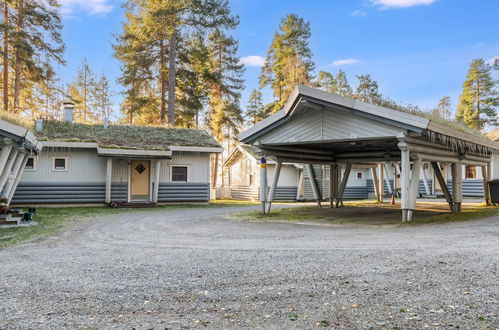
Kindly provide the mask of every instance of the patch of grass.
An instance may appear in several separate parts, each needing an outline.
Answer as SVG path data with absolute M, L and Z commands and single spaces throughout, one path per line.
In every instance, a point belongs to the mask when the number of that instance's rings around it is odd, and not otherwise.
M 18 126 L 20 126 L 32 130 L 35 122 L 32 121 L 14 114 L 1 111 L 0 114 L 0 120 L 2 120 Z
M 19 243 L 34 241 L 49 236 L 58 232 L 77 221 L 85 219 L 90 219 L 95 216 L 102 215 L 113 214 L 113 212 L 119 212 L 122 210 L 115 210 L 105 207 L 81 207 L 77 208 L 44 208 L 38 209 L 38 213 L 33 220 L 39 224 L 27 227 L 4 228 L 0 229 L 0 249 Z
M 499 215 L 499 208 L 491 206 L 463 206 L 462 212 L 457 214 L 453 214 L 449 212 L 446 204 L 442 203 L 429 203 L 418 205 L 413 221 L 407 222 L 401 222 L 401 214 L 399 206 L 394 206 L 362 201 L 364 202 L 346 202 L 344 208 L 332 209 L 325 207 L 320 209 L 315 206 L 305 206 L 289 208 L 276 209 L 267 215 L 263 215 L 258 211 L 248 211 L 225 215 L 228 220 L 245 221 L 272 222 L 316 223 L 338 225 L 346 224 L 359 225 L 401 225 L 405 226 L 435 223 L 441 223 L 474 220 Z
M 179 204 L 161 205 L 154 208 L 118 209 L 114 209 L 107 207 L 83 207 L 49 208 L 38 208 L 34 221 L 39 224 L 27 227 L 0 228 L 0 249 L 24 242 L 31 242 L 53 235 L 78 222 L 92 219 L 98 216 L 113 215 L 132 212 L 150 212 L 166 210 L 173 210 L 183 208 L 212 208 L 242 206 L 249 206 L 254 205 L 249 203 L 230 203 L 217 201 L 207 204 Z

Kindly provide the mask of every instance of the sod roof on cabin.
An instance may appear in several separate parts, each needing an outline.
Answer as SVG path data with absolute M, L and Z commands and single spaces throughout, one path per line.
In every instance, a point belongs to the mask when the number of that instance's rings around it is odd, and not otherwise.
M 214 147 L 221 147 L 219 143 L 210 135 L 205 130 L 178 128 L 171 128 L 151 126 L 140 126 L 110 125 L 105 129 L 102 125 L 82 124 L 77 123 L 71 124 L 65 122 L 55 121 L 46 121 L 43 126 L 43 130 L 35 133 L 40 141 L 79 142 L 93 142 L 104 148 L 113 148 L 151 150 L 168 150 L 170 146 Z

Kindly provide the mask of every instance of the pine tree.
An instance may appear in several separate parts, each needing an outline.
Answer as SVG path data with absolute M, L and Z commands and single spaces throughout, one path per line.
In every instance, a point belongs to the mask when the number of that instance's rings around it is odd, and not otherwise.
M 450 118 L 451 112 L 451 101 L 449 96 L 445 96 L 441 97 L 437 106 L 433 111 L 433 112 L 436 116 L 441 118 L 446 119 Z
M 341 70 L 340 69 L 334 80 L 333 84 L 334 88 L 331 92 L 343 96 L 348 97 L 352 97 L 352 89 L 348 83 L 345 72 Z
M 216 139 L 220 141 L 228 139 L 230 147 L 232 136 L 237 136 L 239 127 L 243 120 L 240 105 L 240 92 L 244 87 L 244 82 L 242 77 L 244 73 L 244 66 L 240 63 L 240 59 L 237 55 L 237 42 L 234 38 L 225 36 L 221 31 L 216 30 L 208 38 L 209 42 L 208 47 L 212 72 L 213 76 L 210 85 L 209 101 L 210 107 L 207 119 L 207 123 Z
M 359 81 L 359 83 L 356 89 L 355 98 L 362 101 L 374 104 L 380 104 L 382 101 L 382 96 L 378 90 L 378 83 L 374 80 L 373 80 L 369 74 L 365 75 L 358 75 L 356 76 Z
M 262 93 L 254 88 L 249 97 L 247 106 L 246 107 L 246 117 L 250 119 L 250 120 L 253 125 L 260 121 L 264 119 L 268 116 L 268 113 L 265 113 L 265 107 L 263 103 Z
M 113 94 L 107 77 L 103 72 L 99 79 L 95 81 L 94 85 L 91 91 L 91 97 L 92 106 L 95 110 L 96 114 L 100 114 L 100 117 L 103 123 L 110 119 L 112 108 L 112 98 Z
M 315 82 L 316 87 L 317 87 L 325 91 L 332 93 L 334 93 L 336 89 L 334 76 L 329 72 L 321 71 L 319 71 L 317 78 Z
M 463 84 L 463 91 L 459 99 L 459 103 L 457 108 L 456 119 L 469 127 L 477 129 L 483 129 L 486 124 L 495 124 L 496 120 L 496 110 L 499 105 L 499 94 L 497 88 L 497 82 L 492 78 L 491 73 L 492 67 L 482 59 L 474 59 L 471 64 L 466 79 Z
M 176 84 L 180 82 L 177 73 L 177 67 L 180 71 L 186 64 L 182 62 L 186 57 L 181 54 L 181 50 L 185 48 L 183 43 L 189 40 L 193 32 L 205 34 L 215 28 L 226 29 L 235 27 L 238 23 L 238 18 L 231 15 L 228 0 L 189 0 L 185 1 L 165 0 L 128 0 L 126 7 L 126 22 L 123 26 L 123 33 L 117 37 L 117 42 L 114 46 L 115 55 L 123 64 L 123 73 L 120 80 L 126 88 L 124 93 L 126 98 L 127 112 L 140 113 L 155 103 L 158 98 L 160 103 L 159 120 L 162 124 L 166 122 L 166 108 L 168 104 L 168 122 L 173 125 L 175 121 L 174 108 L 176 104 L 176 94 L 183 95 L 177 91 Z M 152 94 L 149 89 L 159 80 L 159 91 Z M 185 87 L 191 85 L 184 80 L 181 85 Z M 184 107 L 189 103 L 183 102 Z
M 267 54 L 261 74 L 259 78 L 260 89 L 270 85 L 276 98 L 275 106 L 273 112 L 277 111 L 284 105 L 293 89 L 298 84 L 310 85 L 313 77 L 314 64 L 312 60 L 312 53 L 310 49 L 309 44 L 311 33 L 310 23 L 294 14 L 290 14 L 281 20 L 278 31 L 275 34 L 269 50 Z
M 93 91 L 95 87 L 95 76 L 93 71 L 90 67 L 85 57 L 77 73 L 76 80 L 68 86 L 68 93 L 70 97 L 75 104 L 75 119 L 82 122 L 94 122 L 98 120 L 99 114 L 95 112 L 93 105 L 94 104 L 93 97 Z
M 38 1 L 21 0 L 11 1 L 5 0 L 4 4 L 3 17 L 1 28 L 3 33 L 3 60 L 4 68 L 3 72 L 4 84 L 3 107 L 5 111 L 12 110 L 17 113 L 24 112 L 33 106 L 34 89 L 43 88 L 55 75 L 54 65 L 65 63 L 62 57 L 64 46 L 61 35 L 62 26 L 61 19 L 58 9 L 59 5 L 56 0 Z M 11 72 L 13 74 L 12 79 L 8 77 Z

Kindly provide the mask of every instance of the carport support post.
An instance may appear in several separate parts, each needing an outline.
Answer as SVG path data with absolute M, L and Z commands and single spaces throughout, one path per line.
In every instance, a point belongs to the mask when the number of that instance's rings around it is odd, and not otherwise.
M 407 146 L 404 142 L 400 142 L 399 147 L 401 151 L 401 172 L 400 176 L 401 196 L 402 221 L 408 221 L 408 212 L 410 205 L 410 153 Z
M 266 199 L 267 193 L 266 195 L 267 183 L 267 172 L 266 161 L 265 157 L 261 157 L 260 168 L 260 194 L 261 210 L 262 214 L 266 214 Z
M 340 167 L 336 164 L 331 164 L 330 167 L 330 179 L 329 181 L 330 185 L 329 189 L 330 197 L 330 208 L 334 208 L 335 207 L 335 203 L 338 197 L 338 180 L 339 173 L 338 168 Z
M 305 166 L 308 172 L 310 177 L 310 181 L 314 196 L 314 197 L 317 201 L 318 207 L 321 208 L 321 203 L 320 198 L 321 200 L 320 192 L 318 187 L 317 182 L 315 178 L 315 174 L 313 168 L 311 164 L 305 164 Z
M 271 205 L 274 199 L 275 194 L 277 187 L 280 174 L 282 165 L 282 161 L 278 161 L 275 168 L 274 174 L 267 201 L 267 208 L 266 213 L 269 214 L 271 209 Z
M 106 204 L 110 204 L 111 200 L 111 193 L 112 173 L 112 167 L 113 159 L 111 158 L 107 158 L 106 167 L 106 177 L 105 196 L 105 202 Z
M 491 205 L 490 198 L 490 193 L 489 189 L 488 182 L 490 179 L 490 169 L 491 167 L 489 162 L 486 166 L 482 166 L 483 187 L 484 194 L 484 198 L 487 206 Z
M 385 172 L 385 181 L 387 185 L 388 192 L 390 195 L 393 194 L 393 190 L 391 185 L 389 173 L 388 168 L 388 164 L 385 163 L 383 167 Z
M 371 170 L 373 182 L 374 191 L 376 196 L 377 201 L 379 201 L 380 200 L 379 187 L 377 173 L 377 171 L 375 167 L 372 167 Z
M 435 174 L 435 176 L 440 186 L 448 204 L 449 204 L 450 209 L 454 214 L 454 203 L 451 195 L 448 189 L 446 181 L 443 176 L 441 172 L 440 168 L 437 162 L 431 162 L 432 167 Z
M 417 198 L 419 191 L 419 179 L 422 160 L 423 159 L 419 157 L 414 161 L 413 165 L 412 176 L 410 182 L 410 201 L 409 208 L 407 212 L 407 221 L 413 220 L 412 219 L 413 213 L 416 208 L 416 204 Z
M 454 213 L 457 213 L 461 211 L 462 195 L 462 167 L 461 163 L 452 163 L 451 167 L 453 191 L 452 190 L 454 205 Z
M 339 205 L 343 206 L 343 197 L 351 170 L 352 166 L 352 163 L 348 162 L 346 165 L 345 171 L 342 179 L 340 189 L 339 187 L 338 197 L 336 203 L 336 207 L 339 207 Z
M 379 163 L 381 164 L 378 164 L 379 176 L 378 185 L 379 197 L 378 202 L 383 203 L 384 199 L 384 175 L 383 164 Z

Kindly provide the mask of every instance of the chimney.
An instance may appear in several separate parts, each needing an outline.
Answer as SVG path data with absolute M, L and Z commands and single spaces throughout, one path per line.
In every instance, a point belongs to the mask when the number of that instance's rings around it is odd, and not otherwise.
M 35 131 L 37 132 L 41 132 L 43 129 L 43 119 L 35 119 Z
M 107 116 L 104 116 L 103 125 L 104 129 L 107 129 L 108 127 L 108 121 L 109 121 Z
M 64 111 L 64 121 L 71 124 L 73 123 L 73 119 L 74 103 L 70 102 L 65 102 L 63 103 Z

